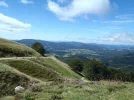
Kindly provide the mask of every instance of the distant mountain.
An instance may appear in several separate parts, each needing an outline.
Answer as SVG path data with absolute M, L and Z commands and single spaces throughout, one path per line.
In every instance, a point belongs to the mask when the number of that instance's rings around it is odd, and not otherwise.
M 26 44 L 24 45 L 30 46 L 35 42 L 39 42 L 43 44 L 44 47 L 48 50 L 60 50 L 75 49 L 84 49 L 97 50 L 101 48 L 100 45 L 91 43 L 89 44 L 77 42 L 53 42 L 40 40 L 28 39 L 25 39 L 21 40 L 13 40 L 19 43 Z
M 85 49 L 95 52 L 100 56 L 115 56 L 127 54 L 131 52 L 134 52 L 134 46 L 117 45 L 106 45 L 102 44 L 88 43 L 72 42 L 56 42 L 46 41 L 40 40 L 28 39 L 25 39 L 21 40 L 13 40 L 19 43 L 26 44 L 24 45 L 31 46 L 34 42 L 38 42 L 42 43 L 45 48 L 46 48 L 47 52 L 52 53 L 57 53 L 58 50 L 62 50 L 77 49 Z
M 134 49 L 134 46 L 132 45 L 108 45 L 102 44 L 88 43 L 74 42 L 57 42 L 47 41 L 41 40 L 27 39 L 24 39 L 20 40 L 13 40 L 19 43 L 26 44 L 24 45 L 30 46 L 35 42 L 39 42 L 43 44 L 44 47 L 50 50 L 59 50 L 74 49 L 88 49 L 93 50 L 108 49 L 121 49 L 119 50 L 128 49 Z

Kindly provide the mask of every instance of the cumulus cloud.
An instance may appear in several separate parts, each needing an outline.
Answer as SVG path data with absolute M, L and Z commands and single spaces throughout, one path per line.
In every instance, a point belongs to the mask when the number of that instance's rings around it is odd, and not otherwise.
M 14 18 L 10 17 L 7 16 L 2 14 L 1 12 L 0 15 L 0 32 L 3 33 L 21 33 L 29 31 L 29 30 L 31 27 L 31 25 L 27 23 L 24 23 Z
M 26 4 L 33 4 L 34 2 L 30 0 L 21 0 L 21 3 Z
M 4 1 L 0 1 L 0 6 L 7 7 L 8 7 L 8 4 Z
M 61 6 L 57 3 L 51 0 L 48 0 L 48 9 L 55 14 L 56 14 L 57 17 L 61 20 L 74 21 L 74 19 L 75 17 L 88 15 L 90 14 L 99 15 L 99 16 L 104 14 L 108 12 L 110 10 L 111 6 L 110 0 L 72 0 L 72 2 L 68 5 L 63 7 Z
M 116 33 L 118 34 L 113 34 L 108 36 L 102 37 L 104 38 L 99 38 L 97 41 L 101 42 L 99 43 L 112 44 L 134 44 L 134 35 L 133 34 L 123 33 Z

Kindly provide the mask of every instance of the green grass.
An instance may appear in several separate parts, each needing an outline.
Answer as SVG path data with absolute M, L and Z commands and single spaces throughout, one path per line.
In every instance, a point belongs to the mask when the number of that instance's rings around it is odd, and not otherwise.
M 0 62 L 1 62 L 8 65 L 9 66 L 10 66 L 27 75 L 34 77 L 43 81 L 53 80 L 57 80 L 55 79 L 60 78 L 58 74 L 49 68 L 46 68 L 48 67 L 42 65 L 29 60 L 25 60 L 21 59 L 23 60 L 19 60 L 13 59 L 15 60 L 1 60 Z
M 14 100 L 14 97 L 12 96 L 5 96 L 7 97 L 0 98 L 0 100 Z
M 19 85 L 23 86 L 24 87 L 28 85 L 30 81 L 28 78 L 23 75 L 20 75 L 20 74 L 9 71 L 0 71 L 0 97 L 5 96 L 14 95 L 14 88 Z
M 0 71 L 12 71 L 15 70 L 11 67 L 5 64 L 0 63 Z
M 38 58 L 24 59 L 20 59 L 0 60 L 0 90 L 3 90 L 1 96 L 15 95 L 14 94 L 14 88 L 19 85 L 23 86 L 21 85 L 24 83 L 25 83 L 24 77 L 30 81 L 24 85 L 28 85 L 31 81 L 36 81 L 47 84 L 46 83 L 46 81 L 56 81 L 58 79 L 58 83 L 59 81 L 62 82 L 59 79 L 65 79 L 69 78 L 74 79 L 79 79 L 80 77 L 80 76 L 73 72 L 68 66 L 52 57 L 53 58 Z M 3 88 L 4 86 L 4 90 Z M 16 81 L 17 80 L 19 81 Z
M 60 62 L 60 61 L 53 57 L 49 58 L 41 59 L 43 58 L 37 59 L 30 59 L 33 61 L 40 64 L 44 65 L 49 68 L 53 70 L 57 73 L 59 74 L 59 76 L 66 78 L 80 78 L 80 76 L 71 70 L 69 66 L 64 63 Z
M 31 92 L 32 95 L 33 93 L 32 98 L 34 98 L 36 100 L 44 100 L 45 97 L 45 100 L 134 100 L 134 83 L 129 83 L 117 82 L 99 81 L 101 82 L 91 82 L 78 84 L 66 83 L 45 85 L 41 84 L 42 90 L 41 92 Z M 109 88 L 112 88 L 113 90 L 114 91 L 109 91 Z
M 4 92 L 8 93 L 7 91 L 13 92 L 14 87 L 20 84 L 22 84 L 24 77 L 17 74 L 10 72 L 14 70 L 14 69 L 18 69 L 17 70 L 33 77 L 35 77 L 42 80 L 42 81 L 46 81 L 46 77 L 48 77 L 51 79 L 48 74 L 44 76 L 42 76 L 51 70 L 56 72 L 53 72 L 60 77 L 60 75 L 64 76 L 64 78 L 67 78 L 68 76 L 69 79 L 66 81 L 60 83 L 54 82 L 46 84 L 41 82 L 42 83 L 32 84 L 35 86 L 33 87 L 37 86 L 39 87 L 41 91 L 26 90 L 24 93 L 20 94 L 19 95 L 26 99 L 23 100 L 44 100 L 45 97 L 45 100 L 134 100 L 134 83 L 124 82 L 120 82 L 100 81 L 96 82 L 86 81 L 78 81 L 80 77 L 76 75 L 71 75 L 73 74 L 68 75 L 67 74 L 63 74 L 62 70 L 67 73 L 71 73 L 72 73 L 68 68 L 66 64 L 65 66 L 64 63 L 58 61 L 54 58 L 39 58 L 37 59 L 33 58 L 35 59 L 11 60 L 6 60 L 0 61 L 0 72 L 5 72 L 5 73 L 2 77 L 8 76 L 8 78 L 3 78 L 4 82 L 1 82 L 3 83 L 7 83 Z M 16 95 L 12 96 L 7 95 L 7 96 L 0 98 L 0 100 L 14 100 L 14 97 L 16 97 Z M 16 81 L 16 78 L 20 80 L 16 82 L 13 80 L 13 76 L 14 77 Z M 51 75 L 55 78 L 55 74 Z M 10 85 L 12 88 L 13 89 L 9 89 Z M 75 79 L 73 79 L 77 77 L 75 76 L 79 77 L 79 78 Z M 9 83 L 7 81 L 11 82 L 11 84 L 7 84 Z M 12 82 L 14 83 L 13 86 L 12 84 L 11 86 Z M 73 73 L 74 74 L 76 74 L 77 73 Z M 70 77 L 72 78 L 70 79 L 69 77 Z M 5 70 L 6 68 L 6 72 Z
M 34 50 L 33 49 L 26 46 L 22 44 L 21 44 L 11 41 L 1 38 L 0 39 L 0 57 L 14 57 L 12 56 L 22 57 L 27 56 L 25 57 L 32 56 L 39 56 L 41 55 Z

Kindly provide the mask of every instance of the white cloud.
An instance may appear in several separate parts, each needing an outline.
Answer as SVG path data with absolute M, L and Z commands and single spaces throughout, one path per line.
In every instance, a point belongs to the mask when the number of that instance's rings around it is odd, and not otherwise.
M 106 36 L 102 38 L 98 38 L 97 40 L 99 43 L 112 44 L 134 44 L 134 35 L 133 34 L 123 33 L 116 33 L 118 34 L 114 34 L 107 36 Z
M 29 30 L 31 27 L 31 25 L 26 23 L 24 23 L 14 18 L 6 16 L 1 13 L 0 14 L 0 33 L 21 33 L 29 31 Z
M 51 11 L 61 20 L 74 21 L 74 19 L 75 17 L 88 15 L 90 14 L 99 15 L 99 16 L 104 14 L 108 12 L 109 11 L 111 7 L 110 0 L 72 0 L 72 1 L 69 5 L 62 7 L 58 4 L 55 2 L 51 0 L 48 0 L 48 9 Z
M 33 4 L 34 2 L 30 0 L 21 0 L 21 3 L 26 4 Z
M 4 1 L 0 1 L 0 6 L 7 7 L 8 7 L 8 4 Z

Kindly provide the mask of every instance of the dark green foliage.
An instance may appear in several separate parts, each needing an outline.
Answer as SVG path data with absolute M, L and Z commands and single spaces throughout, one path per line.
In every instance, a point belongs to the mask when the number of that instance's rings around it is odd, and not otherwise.
M 81 60 L 82 59 L 76 58 L 72 59 L 69 63 L 70 67 L 76 72 L 82 72 L 83 68 L 83 64 Z
M 108 67 L 106 67 L 106 66 L 103 62 L 95 60 L 94 58 L 93 60 L 89 60 L 84 66 L 84 73 L 86 77 L 90 80 L 109 80 L 124 81 L 132 81 L 133 83 L 134 79 L 134 73 L 129 73 L 122 71 L 121 70 Z
M 26 60 L 4 60 L 6 61 L 1 61 L 1 62 L 6 64 L 17 69 L 18 70 L 28 75 L 38 78 L 42 80 L 57 80 L 55 79 L 59 78 L 58 74 L 52 70 L 46 67 L 36 63 L 32 61 Z
M 1 96 L 14 95 L 14 90 L 16 86 L 23 86 L 23 87 L 27 86 L 30 81 L 29 79 L 24 76 L 16 74 L 17 73 L 13 73 L 8 71 L 9 72 L 0 72 L 0 98 Z
M 84 73 L 87 78 L 91 80 L 99 80 L 104 78 L 106 70 L 105 71 L 106 67 L 105 64 L 101 62 L 94 59 L 93 60 L 89 60 L 84 66 Z
M 36 41 L 33 45 L 32 43 L 32 48 L 35 50 L 43 56 L 44 56 L 46 50 L 45 49 L 41 43 L 37 42 Z

